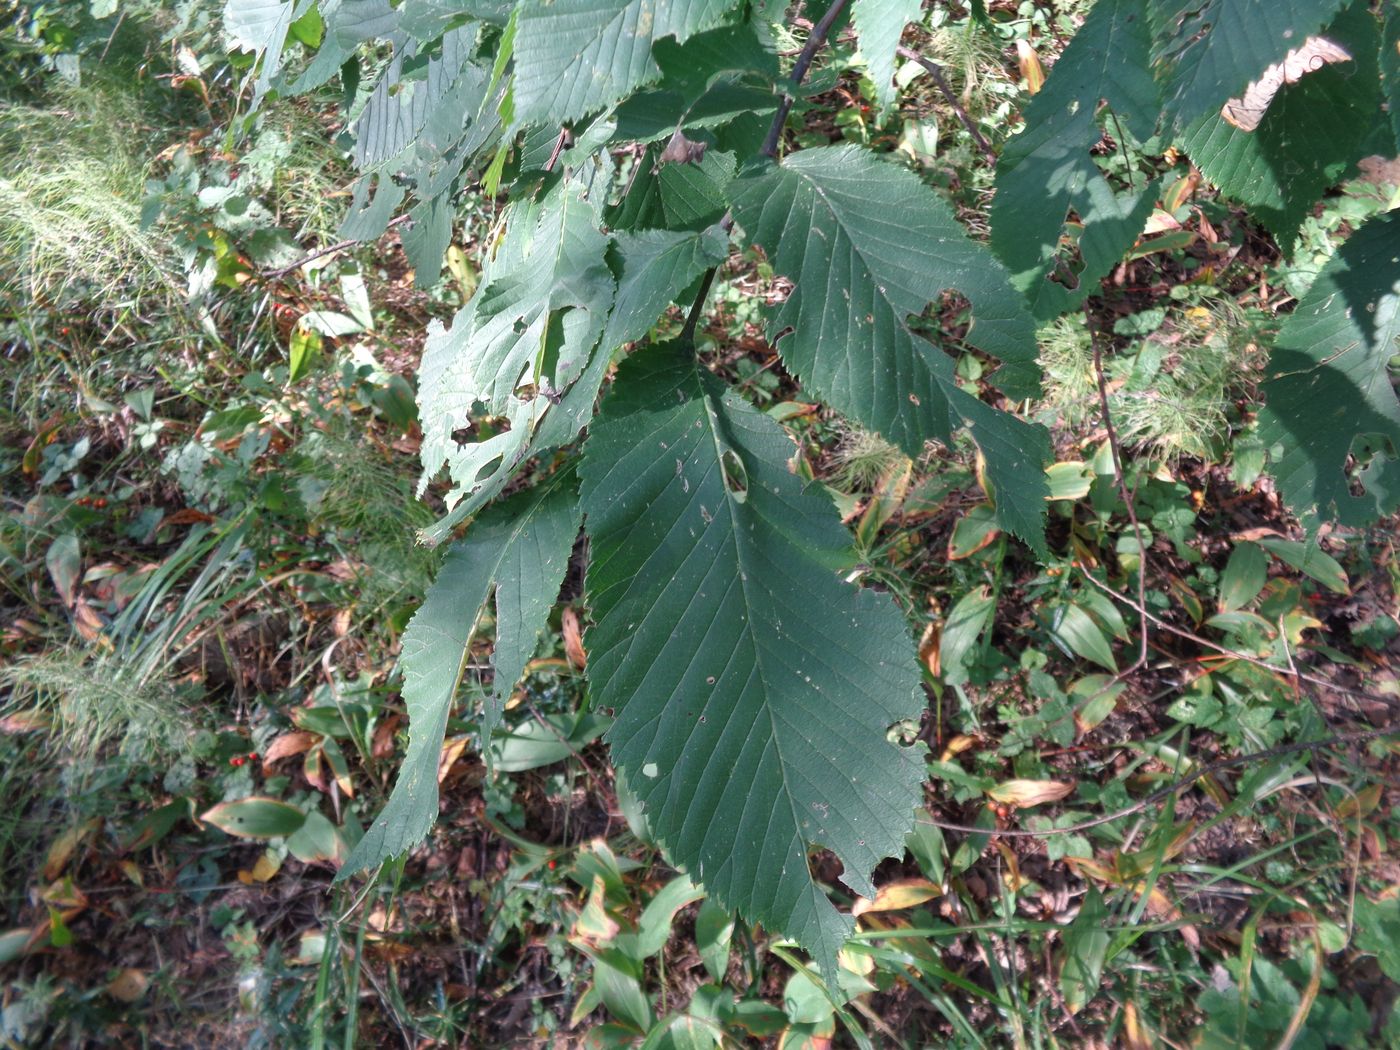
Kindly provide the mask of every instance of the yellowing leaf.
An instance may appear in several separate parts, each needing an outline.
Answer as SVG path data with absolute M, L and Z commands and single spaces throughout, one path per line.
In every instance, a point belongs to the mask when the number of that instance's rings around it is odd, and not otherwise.
M 256 861 L 251 871 L 239 870 L 238 875 L 239 881 L 246 885 L 254 883 L 266 883 L 280 870 L 281 858 L 277 853 L 271 850 L 266 850 Z
M 867 913 L 900 910 L 912 907 L 941 895 L 942 891 L 937 885 L 925 879 L 909 879 L 890 882 L 879 888 L 873 899 L 858 898 L 852 908 L 852 915 L 858 917 Z
M 581 629 L 577 613 L 571 608 L 566 607 L 563 611 L 561 623 L 566 655 L 569 663 L 575 669 L 581 671 L 587 668 L 587 656 L 584 648 Z
M 134 968 L 124 968 L 106 987 L 107 994 L 122 1003 L 134 1004 L 145 996 L 150 980 L 144 971 Z
M 101 822 L 100 818 L 93 818 L 67 830 L 58 836 L 50 846 L 43 869 L 43 878 L 49 882 L 56 880 L 66 867 L 77 846 L 100 826 Z
M 607 913 L 605 905 L 606 889 L 604 879 L 600 874 L 593 878 L 590 894 L 584 908 L 580 913 L 573 929 L 573 938 L 588 944 L 602 944 L 612 941 L 620 931 L 620 925 Z
M 947 762 L 956 756 L 976 746 L 978 738 L 965 734 L 959 734 L 949 739 L 940 757 L 940 761 Z
M 1044 84 L 1045 76 L 1043 67 L 1035 51 L 1027 40 L 1016 40 L 1016 46 L 1020 76 L 1026 83 L 1028 94 L 1033 95 L 1038 94 Z
M 1161 209 L 1157 209 L 1150 213 L 1143 231 L 1144 236 L 1180 229 L 1181 225 L 1171 214 Z
M 465 749 L 468 738 L 464 735 L 446 740 L 442 747 L 438 766 L 437 779 L 438 783 L 442 784 Z
M 1060 800 L 1066 797 L 1074 791 L 1075 783 L 1040 780 L 1013 779 L 993 787 L 986 792 L 989 797 L 998 802 L 1023 808 Z
M 921 636 L 918 653 L 921 662 L 935 679 L 939 677 L 940 671 L 940 645 L 942 632 L 940 624 L 930 622 Z

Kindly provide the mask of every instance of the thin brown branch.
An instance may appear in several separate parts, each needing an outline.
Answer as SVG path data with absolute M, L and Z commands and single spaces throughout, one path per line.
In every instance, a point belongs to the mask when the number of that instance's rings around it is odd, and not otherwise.
M 271 280 L 279 278 L 302 267 L 308 263 L 325 256 L 364 243 L 357 239 L 345 239 L 317 250 L 288 265 L 261 272 L 261 277 Z M 409 220 L 410 216 L 406 213 L 393 218 L 386 226 L 386 232 Z
M 1086 303 L 1085 313 L 1086 325 L 1090 337 L 1094 368 L 1101 409 L 1109 441 L 1118 489 L 1134 532 L 1139 554 L 1136 609 L 1140 617 L 1139 654 L 1134 664 L 1120 673 L 1119 679 L 1146 665 L 1149 647 L 1148 616 L 1146 601 L 1146 580 L 1148 568 L 1147 549 L 1134 505 L 1133 493 L 1128 490 L 1120 445 L 1110 409 L 1106 382 L 1102 365 L 1100 340 L 1095 333 Z
M 769 158 L 776 159 L 783 128 L 799 90 L 818 51 L 824 42 L 831 28 L 849 0 L 834 0 L 826 13 L 813 28 L 793 67 L 789 78 L 790 88 L 780 101 L 760 152 Z M 717 265 L 709 269 L 704 276 L 681 333 L 682 342 L 693 345 L 695 333 L 718 269 Z M 733 227 L 733 215 L 727 212 L 718 224 L 727 232 Z
M 771 158 L 776 158 L 782 130 L 800 87 L 817 52 L 824 42 L 830 29 L 844 9 L 848 0 L 833 0 L 832 4 L 814 27 L 796 61 L 790 76 L 790 88 L 781 99 L 762 148 L 761 153 Z
M 896 51 L 900 56 L 917 63 L 928 73 L 978 147 L 983 153 L 989 163 L 995 164 L 997 157 L 996 151 L 982 134 L 946 80 L 941 66 L 920 54 L 904 46 L 899 46 Z

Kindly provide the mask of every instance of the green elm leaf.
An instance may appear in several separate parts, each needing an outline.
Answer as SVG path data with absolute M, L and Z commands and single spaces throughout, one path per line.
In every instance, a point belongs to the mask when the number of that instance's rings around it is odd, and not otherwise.
M 1325 65 L 1282 87 L 1254 132 L 1238 130 L 1213 111 L 1190 126 L 1177 143 L 1204 175 L 1224 193 L 1248 205 L 1275 236 L 1286 253 L 1291 250 L 1301 224 L 1325 189 L 1338 181 L 1363 154 L 1374 127 L 1383 120 L 1377 62 L 1379 47 L 1378 25 L 1364 1 L 1354 4 L 1326 29 L 1326 38 L 1344 47 L 1354 58 L 1349 62 Z
M 1140 141 L 1150 137 L 1159 112 L 1158 89 L 1142 60 L 1151 40 L 1139 0 L 1100 0 L 1054 66 L 1042 89 L 1025 107 L 1025 129 L 1008 140 L 998 163 L 996 192 L 991 211 L 992 247 L 1026 295 L 1037 318 L 1050 319 L 1080 305 L 1140 235 L 1157 194 L 1155 187 L 1139 186 L 1136 192 L 1115 194 L 1089 152 L 1101 140 L 1099 102 Z M 1071 209 L 1085 226 L 1078 245 L 1083 264 L 1073 288 L 1048 279 L 1056 266 L 1061 233 Z
M 451 512 L 423 534 L 432 543 L 446 537 L 452 528 L 501 491 L 526 459 L 573 437 L 588 418 L 606 367 L 594 353 L 614 298 L 614 279 L 604 259 L 609 239 L 597 229 L 594 213 L 566 184 L 539 204 L 517 203 L 507 218 L 505 238 L 483 271 L 480 288 L 445 331 L 438 322 L 431 323 L 420 369 L 419 417 L 423 424 L 421 493 L 446 464 L 454 484 L 447 498 Z M 579 381 L 582 396 L 552 425 L 549 420 L 563 404 L 554 401 Z
M 997 356 L 1005 363 L 994 380 L 1015 397 L 1031 396 L 1037 388 L 1035 323 L 1000 263 L 982 246 L 969 240 L 947 205 L 912 173 L 855 146 L 809 148 L 736 181 L 731 190 L 734 216 L 751 241 L 763 247 L 775 269 L 795 282 L 786 301 L 771 311 L 767 333 L 804 387 L 917 457 L 931 437 L 951 442 L 953 431 L 964 427 L 985 455 L 988 480 L 996 492 L 997 521 L 1043 554 L 1047 488 L 1043 468 L 1052 456 L 1046 430 L 992 408 L 958 386 L 953 359 L 909 324 L 946 290 L 958 291 L 972 302 L 974 321 L 965 341 Z
M 675 344 L 646 349 L 624 363 L 584 448 L 582 496 L 592 551 L 586 587 L 594 623 L 587 636 L 592 704 L 616 713 L 608 737 L 614 760 L 643 804 L 653 834 L 678 864 L 720 904 L 795 939 L 834 975 L 837 951 L 854 928 L 811 879 L 808 846 L 827 846 L 842 860 L 844 882 L 859 895 L 874 896 L 869 873 L 882 857 L 900 854 L 920 795 L 922 767 L 915 754 L 888 741 L 887 727 L 922 710 L 914 652 L 901 614 L 889 598 L 844 582 L 855 554 L 825 495 L 805 487 L 787 468 L 796 450 L 780 426 L 729 392 Z
M 1394 141 L 1400 145 L 1400 7 L 1392 7 L 1385 20 L 1380 55 L 1380 68 Z
M 736 4 L 736 0 L 523 0 L 518 10 L 518 26 L 515 44 L 514 112 L 518 123 L 554 125 L 571 122 L 615 103 L 662 75 L 651 53 L 653 42 L 669 36 L 682 43 L 692 35 L 716 26 Z
M 261 61 L 254 83 L 254 108 L 271 86 L 282 62 L 282 54 L 289 27 L 312 7 L 313 0 L 226 0 L 223 10 L 223 25 L 230 43 L 236 49 L 251 52 Z
M 1146 0 L 1151 12 L 1154 34 L 1153 60 L 1163 87 L 1163 116 L 1168 129 L 1181 129 L 1209 113 L 1218 112 L 1227 100 L 1238 96 L 1269 67 L 1327 24 L 1342 6 L 1344 0 Z
M 1301 518 L 1321 518 L 1360 528 L 1400 508 L 1400 409 L 1392 360 L 1400 349 L 1400 213 L 1392 212 L 1365 223 L 1340 247 L 1283 325 L 1274 346 L 1262 390 L 1266 404 L 1259 416 L 1259 434 L 1271 453 L 1273 473 L 1287 504 Z
M 880 115 L 888 112 L 895 99 L 894 81 L 896 52 L 906 24 L 920 19 L 922 11 L 922 0 L 854 0 L 851 16 L 859 37 L 861 54 L 865 59 L 868 72 L 875 90 L 876 102 Z
M 324 83 L 337 74 L 345 61 L 353 56 L 360 45 L 371 39 L 389 37 L 398 29 L 399 13 L 385 0 L 323 0 L 319 7 L 324 23 L 324 36 L 310 62 L 285 89 L 285 94 L 300 94 Z
M 480 610 L 495 587 L 496 634 L 493 689 L 486 702 L 481 728 L 482 754 L 490 755 L 489 740 L 513 688 L 535 648 L 562 583 L 581 518 L 572 471 L 566 471 L 491 508 L 474 523 L 466 538 L 452 546 L 422 605 L 404 632 L 399 664 L 403 681 L 401 690 L 409 715 L 409 747 L 389 801 L 350 855 L 338 879 L 401 855 L 425 838 L 438 814 L 438 760 L 453 704 L 466 664 Z
M 661 230 L 618 233 L 614 239 L 613 248 L 620 262 L 616 300 L 602 339 L 602 347 L 611 349 L 644 337 L 670 303 L 707 269 L 724 261 L 728 253 L 728 237 L 719 227 L 711 227 L 699 233 Z

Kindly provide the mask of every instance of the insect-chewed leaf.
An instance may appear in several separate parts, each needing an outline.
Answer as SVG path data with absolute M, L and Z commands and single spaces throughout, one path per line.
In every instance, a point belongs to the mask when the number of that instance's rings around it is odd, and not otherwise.
M 1350 526 L 1363 526 L 1400 508 L 1400 407 L 1389 367 L 1400 337 L 1400 213 L 1393 212 L 1368 221 L 1342 245 L 1282 327 L 1270 358 L 1269 377 L 1262 387 L 1267 404 L 1259 416 L 1260 435 L 1273 451 L 1273 472 L 1289 505 L 1301 517 L 1319 516 Z
M 594 212 L 566 186 L 535 206 L 517 204 L 508 218 L 505 239 L 484 272 L 476 296 L 455 316 L 450 331 L 432 323 L 420 368 L 419 417 L 423 424 L 421 492 L 446 463 L 455 484 L 448 500 L 453 512 L 424 534 L 435 541 L 501 491 L 524 459 L 574 436 L 589 418 L 608 363 L 594 354 L 614 297 L 614 279 L 604 259 L 609 240 L 597 229 Z M 557 413 L 568 426 L 546 426 L 545 421 Z
M 519 123 L 557 124 L 569 122 L 623 99 L 637 88 L 660 77 L 661 71 L 651 55 L 652 42 L 670 36 L 683 43 L 689 36 L 717 25 L 737 0 L 524 0 L 519 9 L 515 49 L 514 107 Z
M 1030 302 L 1035 316 L 1048 319 L 1070 310 L 1096 291 L 1099 283 L 1141 233 L 1157 194 L 1152 186 L 1117 196 L 1104 178 L 1089 151 L 1102 139 L 1097 113 L 1101 100 L 1119 123 L 1141 141 L 1151 136 L 1159 111 L 1158 88 L 1141 58 L 1151 43 L 1145 18 L 1141 17 L 1140 0 L 1100 0 L 1056 63 L 1043 88 L 1025 108 L 1025 130 L 1009 139 L 998 162 L 997 189 L 991 213 L 992 246 Z M 1072 210 L 1085 226 L 1078 245 L 1082 265 L 1070 287 L 1055 270 L 1061 233 Z
M 1252 127 L 1244 131 L 1228 112 L 1209 114 L 1190 126 L 1176 142 L 1203 174 L 1224 193 L 1250 206 L 1254 214 L 1272 231 L 1285 252 L 1290 251 L 1299 228 L 1327 187 L 1340 180 L 1358 159 L 1377 148 L 1373 133 L 1382 120 L 1381 90 L 1377 74 L 1380 30 L 1365 0 L 1356 0 L 1326 28 L 1328 46 L 1355 57 L 1342 63 L 1326 63 L 1302 76 L 1276 86 L 1277 95 L 1267 109 L 1259 108 Z
M 1227 122 L 1246 132 L 1253 131 L 1258 127 L 1271 102 L 1285 84 L 1297 83 L 1303 76 L 1332 64 L 1352 61 L 1352 55 L 1340 45 L 1324 37 L 1313 36 L 1287 54 L 1282 61 L 1272 65 L 1256 80 L 1250 83 L 1243 96 L 1229 99 L 1222 108 L 1221 115 Z
M 403 634 L 400 664 L 410 729 L 409 747 L 389 801 L 353 851 L 338 877 L 342 878 L 400 855 L 423 839 L 437 817 L 439 759 L 451 709 L 464 669 L 478 614 L 494 586 L 496 590 L 496 638 L 493 692 L 487 699 L 482 728 L 483 752 L 510 691 L 531 657 L 563 579 L 581 516 L 571 472 L 565 472 L 492 508 L 474 523 L 466 539 L 452 546 L 425 600 Z
M 1164 115 L 1170 126 L 1180 130 L 1206 113 L 1214 113 L 1302 41 L 1320 31 L 1336 14 L 1346 0 L 1148 0 L 1154 23 L 1154 61 L 1165 84 Z
M 651 829 L 677 863 L 722 904 L 797 940 L 834 974 L 837 951 L 852 929 L 812 880 L 806 856 L 809 844 L 829 847 L 844 863 L 843 881 L 862 896 L 874 895 L 869 872 L 882 857 L 900 853 L 918 801 L 922 767 L 915 754 L 888 741 L 887 728 L 920 710 L 914 654 L 902 618 L 890 598 L 845 583 L 837 573 L 853 564 L 851 544 L 825 496 L 807 491 L 787 467 L 795 448 L 778 425 L 731 394 L 674 346 L 647 349 L 625 362 L 586 444 L 581 475 L 591 556 L 586 588 L 595 624 L 586 636 L 593 703 L 617 713 L 608 735 L 614 759 L 645 806 Z
M 994 380 L 1015 396 L 1028 396 L 1036 390 L 1034 322 L 1003 268 L 985 248 L 969 240 L 946 204 L 914 175 L 855 146 L 812 148 L 786 158 L 782 164 L 738 180 L 732 190 L 733 213 L 752 241 L 764 247 L 776 270 L 796 282 L 786 301 L 771 312 L 768 330 L 789 368 L 829 403 L 918 457 L 930 438 L 950 439 L 954 430 L 964 427 L 985 453 L 1000 524 L 1043 552 L 1046 484 L 1042 468 L 1051 455 L 1045 430 L 990 407 L 958 386 L 953 360 L 909 325 L 943 290 L 956 290 L 972 301 L 974 320 L 966 341 L 1000 357 L 1005 364 Z
M 283 46 L 292 23 L 312 6 L 313 0 L 226 0 L 223 11 L 224 28 L 232 44 L 242 50 L 252 52 L 262 63 L 255 80 L 255 100 L 260 99 L 271 85 L 274 77 L 281 65 Z

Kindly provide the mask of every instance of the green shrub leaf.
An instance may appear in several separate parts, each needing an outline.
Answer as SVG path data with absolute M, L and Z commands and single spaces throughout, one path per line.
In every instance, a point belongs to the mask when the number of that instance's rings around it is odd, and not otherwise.
M 868 72 L 874 88 L 877 107 L 881 114 L 888 112 L 895 99 L 894 77 L 896 69 L 896 51 L 907 23 L 919 20 L 922 12 L 922 0 L 854 0 L 851 15 L 859 36 L 861 54 L 865 59 Z
M 524 0 L 518 10 L 518 28 L 515 43 L 514 107 L 517 120 L 523 124 L 559 124 L 570 122 L 612 104 L 660 77 L 661 71 L 651 55 L 653 41 L 672 36 L 682 43 L 691 35 L 719 24 L 736 0 L 669 0 L 660 4 L 649 0 Z
M 1099 102 L 1140 141 L 1151 136 L 1159 111 L 1158 88 L 1142 59 L 1151 43 L 1146 20 L 1141 16 L 1140 0 L 1100 0 L 1054 66 L 1041 91 L 1026 105 L 1024 131 L 1008 140 L 998 164 L 997 191 L 991 212 L 992 246 L 1028 298 L 1037 317 L 1050 319 L 1075 307 L 1089 295 L 1140 234 L 1157 195 L 1153 188 L 1140 184 L 1136 192 L 1116 196 L 1089 152 L 1102 139 L 1101 120 L 1111 131 L 1114 125 L 1099 113 Z M 1049 279 L 1055 269 L 1061 233 L 1071 209 L 1085 226 L 1079 245 L 1083 265 L 1070 285 Z
M 1367 222 L 1342 245 L 1282 327 L 1270 357 L 1269 376 L 1262 389 L 1267 403 L 1259 418 L 1260 436 L 1272 450 L 1272 469 L 1287 503 L 1302 518 L 1320 517 L 1358 528 L 1400 508 L 1400 410 L 1390 366 L 1400 335 L 1400 213 L 1392 212 Z
M 410 729 L 409 747 L 389 802 L 354 849 L 338 877 L 371 868 L 410 849 L 424 838 L 438 815 L 438 758 L 456 692 L 464 671 L 479 611 L 495 586 L 496 639 L 493 688 L 485 706 L 481 732 L 484 753 L 508 695 L 521 676 L 561 586 L 581 517 L 571 472 L 565 472 L 492 508 L 473 525 L 466 539 L 452 546 L 425 600 L 403 634 L 400 664 Z
M 592 550 L 586 588 L 595 623 L 587 635 L 592 703 L 617 715 L 608 736 L 614 759 L 645 806 L 651 829 L 673 859 L 722 904 L 795 939 L 834 974 L 836 952 L 853 928 L 813 882 L 805 855 L 811 843 L 832 849 L 844 865 L 843 881 L 860 895 L 874 895 L 868 874 L 881 858 L 899 853 L 913 818 L 923 771 L 914 754 L 887 741 L 887 727 L 920 711 L 914 652 L 899 612 L 888 598 L 847 584 L 838 573 L 853 566 L 852 546 L 824 496 L 806 490 L 787 468 L 795 448 L 778 425 L 735 397 L 672 346 L 649 349 L 626 362 L 584 449 L 583 498 Z
M 421 492 L 446 463 L 454 484 L 448 500 L 453 512 L 424 534 L 434 542 L 503 489 L 523 460 L 548 446 L 536 434 L 562 394 L 587 372 L 582 401 L 566 417 L 582 427 L 592 406 L 603 371 L 591 358 L 613 302 L 614 280 L 604 258 L 609 240 L 597 229 L 595 214 L 572 190 L 566 186 L 539 205 L 516 204 L 507 218 L 505 239 L 484 270 L 478 291 L 445 331 L 436 321 L 430 327 L 420 369 L 419 416 L 423 426 Z M 569 441 L 577 429 L 562 436 Z
M 1005 363 L 995 380 L 1015 396 L 1028 396 L 1036 389 L 1034 322 L 1001 265 L 984 248 L 968 239 L 946 204 L 911 173 L 854 146 L 805 149 L 778 165 L 736 181 L 732 203 L 735 216 L 752 241 L 764 248 L 777 271 L 796 282 L 786 301 L 771 312 L 768 329 L 787 365 L 808 389 L 917 457 L 931 436 L 950 441 L 954 430 L 965 427 L 986 456 L 988 479 L 995 489 L 998 522 L 1043 553 L 1046 485 L 1043 469 L 1052 456 L 1045 430 L 991 408 L 958 386 L 952 358 L 910 325 L 944 290 L 957 291 L 971 300 L 975 317 L 966 341 L 999 357 Z

